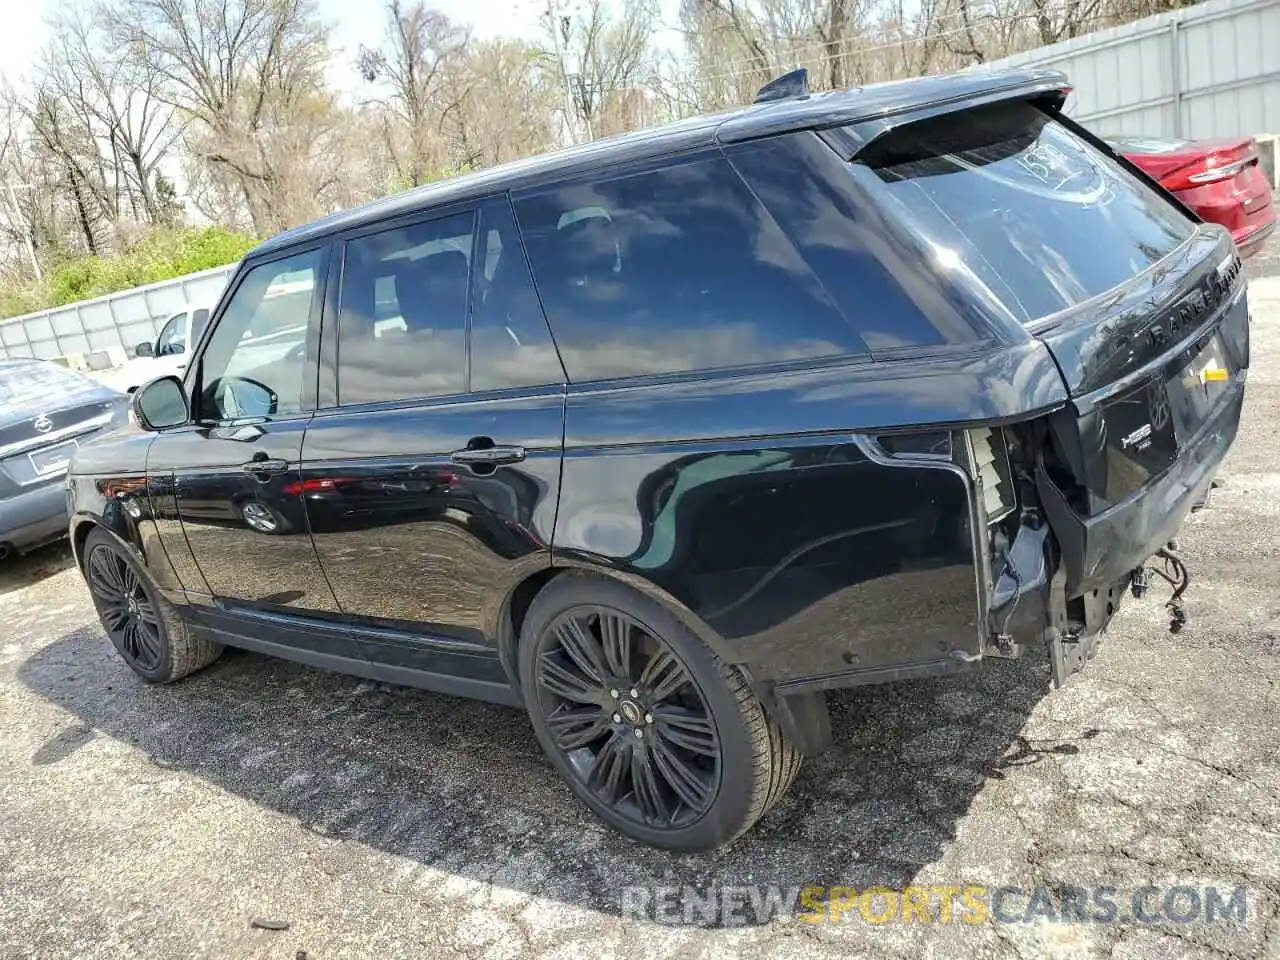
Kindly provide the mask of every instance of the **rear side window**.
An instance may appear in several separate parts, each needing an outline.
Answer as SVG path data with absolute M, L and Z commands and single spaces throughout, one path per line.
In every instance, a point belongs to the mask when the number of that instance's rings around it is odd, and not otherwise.
M 723 157 L 716 155 L 638 174 L 525 195 L 517 200 L 516 211 L 541 299 L 569 379 L 579 381 L 737 366 L 795 359 L 865 353 L 865 347 L 798 253 Z
M 465 391 L 466 363 L 465 340 L 474 213 L 469 212 L 358 238 L 347 242 L 339 303 L 338 346 L 338 398 L 341 405 L 400 400 L 459 393 Z
M 787 234 L 874 355 L 885 356 L 980 340 L 981 325 L 968 317 L 973 306 L 938 283 L 937 273 L 915 249 L 893 241 L 882 225 L 883 217 L 860 200 L 845 163 L 817 135 L 807 132 L 734 146 L 729 155 L 733 164 Z
M 1002 102 L 911 124 L 882 136 L 854 159 L 855 176 L 893 218 L 922 235 L 931 244 L 938 268 L 970 270 L 1018 318 L 1027 323 L 1076 305 L 1121 284 L 1166 256 L 1193 233 L 1193 223 L 1166 199 L 1032 104 Z
M 470 389 L 476 391 L 563 383 L 564 375 L 525 260 L 509 202 L 505 198 L 487 202 L 480 210 L 479 268 L 473 272 Z

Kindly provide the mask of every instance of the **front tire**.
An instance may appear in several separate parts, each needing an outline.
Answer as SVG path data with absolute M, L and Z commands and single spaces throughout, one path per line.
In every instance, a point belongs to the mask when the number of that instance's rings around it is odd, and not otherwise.
M 802 758 L 764 711 L 742 671 L 726 663 L 665 606 L 615 581 L 577 573 L 561 575 L 540 592 L 527 613 L 520 638 L 519 671 L 524 698 L 536 733 L 548 757 L 576 795 L 607 824 L 632 839 L 666 849 L 689 852 L 711 850 L 740 836 L 782 797 L 798 771 Z
M 150 683 L 170 683 L 206 666 L 221 656 L 223 647 L 194 635 L 171 604 L 161 596 L 134 558 L 116 541 L 102 529 L 94 529 L 87 537 L 84 546 L 84 575 L 104 630 L 118 653 L 138 676 Z

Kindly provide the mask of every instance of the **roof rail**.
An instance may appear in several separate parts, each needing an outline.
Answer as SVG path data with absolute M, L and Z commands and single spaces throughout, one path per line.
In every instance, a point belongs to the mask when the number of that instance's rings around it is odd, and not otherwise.
M 787 99 L 797 99 L 807 96 L 809 92 L 807 82 L 808 72 L 806 68 L 801 67 L 771 81 L 761 88 L 756 95 L 753 102 L 757 104 Z

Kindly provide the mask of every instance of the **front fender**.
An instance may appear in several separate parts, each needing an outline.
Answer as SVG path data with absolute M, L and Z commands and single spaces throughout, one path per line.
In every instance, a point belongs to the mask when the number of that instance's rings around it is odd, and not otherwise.
M 105 476 L 72 475 L 68 479 L 69 515 L 69 534 L 77 566 L 83 569 L 83 543 L 93 528 L 102 529 L 142 565 L 160 590 L 167 595 L 181 594 L 185 588 L 169 559 L 159 536 L 152 507 L 152 491 L 145 475 L 140 473 Z

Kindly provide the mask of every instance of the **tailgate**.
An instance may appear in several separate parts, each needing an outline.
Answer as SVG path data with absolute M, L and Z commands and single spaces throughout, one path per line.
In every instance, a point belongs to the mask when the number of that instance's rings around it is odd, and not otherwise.
M 1249 317 L 1240 262 L 1229 241 L 1217 230 L 1202 231 L 1169 258 L 1099 303 L 1088 304 L 1035 330 L 1058 362 L 1073 402 L 1050 418 L 1050 447 L 1037 474 L 1037 489 L 1062 551 L 1068 597 L 1108 586 L 1125 577 L 1175 534 L 1188 510 L 1202 495 L 1237 430 L 1249 353 Z
M 1070 400 L 1066 406 L 1036 421 L 1027 435 L 1035 490 L 1058 544 L 1069 600 L 1097 587 L 1104 595 L 1167 543 L 1210 479 L 1235 433 L 1250 345 L 1241 262 L 1225 229 L 1193 221 L 1184 207 L 1101 149 L 1092 135 L 1041 101 L 1016 100 L 965 107 L 888 127 L 869 128 L 850 165 L 857 183 L 903 237 L 935 262 L 939 278 L 966 292 L 1006 339 L 1035 338 L 1051 352 Z

